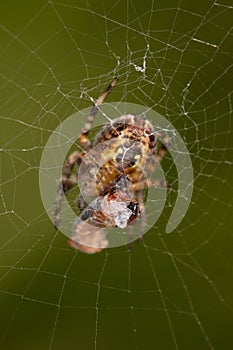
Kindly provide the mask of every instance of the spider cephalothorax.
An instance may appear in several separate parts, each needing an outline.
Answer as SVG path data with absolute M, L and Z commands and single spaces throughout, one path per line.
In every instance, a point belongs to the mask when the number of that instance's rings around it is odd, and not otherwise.
M 83 149 L 82 154 L 76 151 L 71 154 L 63 169 L 63 174 L 58 187 L 55 215 L 55 226 L 59 227 L 62 195 L 74 185 L 70 178 L 74 164 L 77 163 L 79 168 L 79 181 L 81 176 L 82 190 L 77 202 L 80 213 L 73 225 L 72 234 L 69 244 L 78 250 L 88 253 L 97 253 L 109 244 L 103 229 L 116 227 L 125 228 L 132 225 L 141 217 L 141 228 L 139 238 L 144 233 L 145 219 L 143 200 L 143 190 L 153 184 L 147 179 L 153 171 L 157 163 L 161 160 L 165 152 L 168 140 L 164 139 L 163 145 L 157 150 L 157 136 L 152 125 L 145 117 L 136 115 L 123 115 L 113 120 L 102 128 L 95 138 L 93 146 L 88 138 L 89 132 L 100 105 L 119 79 L 115 78 L 96 102 L 78 139 L 78 143 Z M 84 194 L 92 198 L 88 205 Z M 158 186 L 161 183 L 157 180 L 154 184 Z

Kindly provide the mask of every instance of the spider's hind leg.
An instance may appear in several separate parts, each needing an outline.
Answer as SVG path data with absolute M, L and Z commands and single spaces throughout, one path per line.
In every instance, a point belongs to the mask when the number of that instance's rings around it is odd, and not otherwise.
M 75 163 L 81 162 L 82 158 L 79 152 L 75 151 L 69 157 L 63 169 L 62 176 L 59 182 L 57 190 L 55 209 L 54 216 L 54 224 L 57 229 L 59 227 L 61 220 L 60 216 L 61 212 L 61 206 L 63 195 L 68 191 L 75 185 L 77 184 L 77 176 L 76 179 L 71 179 L 71 175 L 73 167 L 74 167 Z

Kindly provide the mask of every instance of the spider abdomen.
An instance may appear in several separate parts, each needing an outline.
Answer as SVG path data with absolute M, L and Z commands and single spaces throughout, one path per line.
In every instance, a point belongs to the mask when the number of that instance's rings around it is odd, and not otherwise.
M 154 133 L 154 129 L 151 123 L 141 116 L 125 115 L 115 119 L 110 123 L 103 127 L 103 128 L 96 137 L 94 143 L 94 147 L 91 151 L 91 156 L 95 158 L 96 162 L 99 166 L 96 175 L 96 185 L 99 195 L 110 192 L 117 180 L 122 176 L 127 176 L 132 183 L 135 183 L 141 180 L 147 171 L 146 162 L 155 154 L 156 148 L 156 139 Z

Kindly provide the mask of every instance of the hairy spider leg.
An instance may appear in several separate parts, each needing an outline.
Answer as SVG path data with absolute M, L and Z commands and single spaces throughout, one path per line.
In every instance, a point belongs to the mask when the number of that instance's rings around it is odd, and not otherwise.
M 72 187 L 76 184 L 77 184 L 77 176 L 75 180 L 71 180 L 70 177 L 73 168 L 75 163 L 77 162 L 81 162 L 82 158 L 79 152 L 75 151 L 69 157 L 64 166 L 61 179 L 60 178 L 57 190 L 57 191 L 55 207 L 54 220 L 54 224 L 57 230 L 59 226 L 61 221 L 60 217 L 61 211 L 61 206 L 63 195 Z
M 115 77 L 109 85 L 102 94 L 96 101 L 93 106 L 89 115 L 82 131 L 77 141 L 78 145 L 82 147 L 85 150 L 89 150 L 91 146 L 90 140 L 88 139 L 88 135 L 94 121 L 95 117 L 99 110 L 100 105 L 101 105 L 109 93 L 113 88 L 116 84 L 119 78 Z

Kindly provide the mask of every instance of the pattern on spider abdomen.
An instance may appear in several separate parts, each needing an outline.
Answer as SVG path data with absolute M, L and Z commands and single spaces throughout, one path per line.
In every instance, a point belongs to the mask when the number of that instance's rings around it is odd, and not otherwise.
M 156 139 L 154 133 L 154 129 L 151 123 L 142 116 L 127 115 L 123 115 L 105 126 L 95 138 L 93 148 L 86 156 L 88 155 L 94 158 L 99 167 L 95 175 L 96 187 L 98 195 L 103 195 L 113 190 L 118 179 L 122 176 L 126 176 L 132 184 L 137 183 L 150 173 L 151 173 L 154 168 L 154 156 L 156 152 Z

